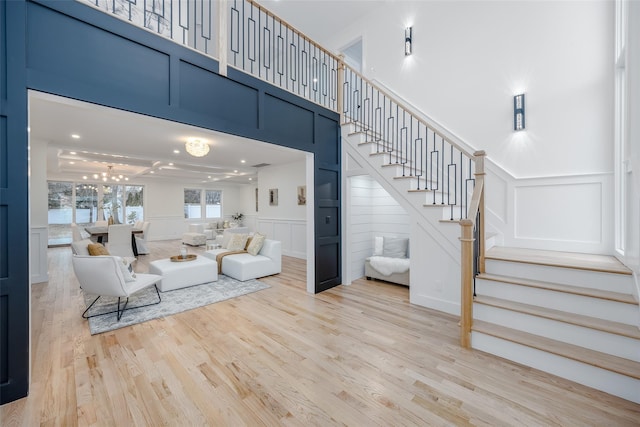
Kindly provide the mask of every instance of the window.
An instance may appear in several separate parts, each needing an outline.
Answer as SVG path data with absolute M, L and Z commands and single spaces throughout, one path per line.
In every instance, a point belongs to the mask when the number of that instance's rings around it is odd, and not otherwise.
M 125 208 L 126 222 L 132 224 L 138 221 L 144 220 L 144 208 L 143 204 L 144 188 L 143 186 L 125 186 L 126 196 L 126 201 Z
M 222 191 L 218 190 L 186 189 L 184 191 L 184 214 L 186 219 L 214 218 L 219 218 L 222 214 Z
M 185 218 L 189 219 L 202 218 L 201 199 L 201 190 L 191 189 L 184 189 L 184 210 Z
M 76 186 L 75 200 L 76 212 L 76 222 L 79 226 L 84 227 L 94 223 L 98 218 L 98 189 L 97 185 L 78 184 Z
M 205 190 L 206 211 L 205 209 L 206 218 L 221 218 L 221 204 L 222 192 L 218 190 Z
M 72 239 L 70 223 L 76 223 L 81 227 L 89 226 L 99 220 L 107 220 L 112 216 L 115 223 L 133 223 L 144 218 L 144 187 L 132 185 L 110 185 L 64 182 L 48 181 L 49 192 L 48 201 L 49 245 L 70 243 Z

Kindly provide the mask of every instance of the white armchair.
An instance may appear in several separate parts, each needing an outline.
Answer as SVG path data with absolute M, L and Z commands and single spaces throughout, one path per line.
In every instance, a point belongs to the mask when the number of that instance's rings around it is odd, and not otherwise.
M 162 275 L 136 273 L 135 277 L 131 276 L 127 282 L 122 268 L 126 268 L 119 256 L 90 256 L 74 255 L 72 261 L 75 274 L 83 291 L 97 297 L 82 314 L 83 319 L 113 313 L 117 313 L 118 322 L 127 308 L 130 295 L 152 285 L 156 288 L 158 302 L 128 308 L 131 310 L 161 303 L 161 298 L 156 283 L 162 279 Z M 102 296 L 117 298 L 117 310 L 88 315 L 89 311 Z M 121 298 L 127 299 L 121 309 Z

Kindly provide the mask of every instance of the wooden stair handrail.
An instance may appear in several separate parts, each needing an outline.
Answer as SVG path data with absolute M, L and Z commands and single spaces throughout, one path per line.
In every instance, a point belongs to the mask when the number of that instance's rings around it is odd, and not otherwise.
M 474 153 L 476 182 L 469 207 L 467 219 L 460 220 L 461 230 L 461 309 L 460 332 L 460 343 L 463 348 L 471 348 L 471 330 L 473 322 L 473 289 L 474 271 L 473 267 L 474 247 L 474 240 L 473 230 L 476 225 L 479 231 L 478 235 L 479 243 L 478 266 L 479 272 L 484 272 L 485 268 L 484 197 L 484 161 L 486 154 L 483 150 Z M 475 224 L 478 217 L 480 222 Z

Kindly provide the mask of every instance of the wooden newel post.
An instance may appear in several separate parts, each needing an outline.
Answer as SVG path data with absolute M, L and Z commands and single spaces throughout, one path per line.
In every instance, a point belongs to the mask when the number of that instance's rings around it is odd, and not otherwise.
M 478 273 L 485 273 L 485 225 L 485 211 L 484 207 L 485 203 L 485 199 L 484 178 L 486 174 L 484 164 L 486 155 L 485 151 L 481 150 L 474 152 L 475 162 L 475 171 L 476 183 L 478 183 L 482 180 L 483 189 L 480 200 L 478 210 L 480 213 L 480 223 L 476 225 L 479 231 L 479 243 L 478 266 Z
M 471 348 L 470 338 L 472 322 L 473 284 L 473 244 L 474 240 L 473 233 L 473 220 L 465 219 L 460 221 L 461 229 L 461 243 L 461 300 L 460 341 L 462 348 Z

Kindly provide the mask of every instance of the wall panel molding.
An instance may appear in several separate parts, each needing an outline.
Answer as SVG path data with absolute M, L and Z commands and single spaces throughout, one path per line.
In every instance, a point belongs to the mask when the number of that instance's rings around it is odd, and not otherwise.
M 31 281 L 32 284 L 45 282 L 49 280 L 48 273 L 47 251 L 48 247 L 48 226 L 41 226 L 39 227 L 31 227 L 30 252 L 30 259 Z
M 307 259 L 306 250 L 306 246 L 307 224 L 306 220 L 294 219 L 282 219 L 260 218 L 256 221 L 257 225 L 257 231 L 267 236 L 267 238 L 280 241 L 282 244 L 282 255 L 289 256 L 301 259 Z

